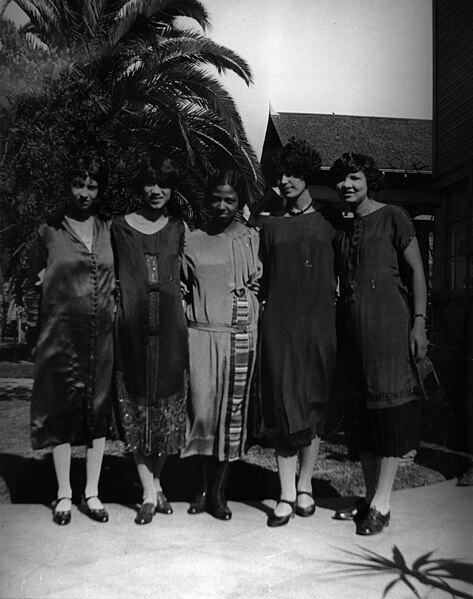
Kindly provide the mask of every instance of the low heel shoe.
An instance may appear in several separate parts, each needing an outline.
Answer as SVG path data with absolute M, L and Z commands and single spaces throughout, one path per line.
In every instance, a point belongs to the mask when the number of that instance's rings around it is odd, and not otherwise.
M 278 503 L 285 503 L 291 507 L 291 511 L 288 515 L 284 516 L 277 516 L 274 511 L 268 516 L 267 525 L 270 527 L 277 527 L 285 525 L 289 522 L 290 518 L 294 517 L 295 507 L 295 501 L 291 501 L 280 499 Z
M 356 534 L 366 536 L 375 535 L 380 533 L 389 526 L 390 520 L 390 512 L 384 515 L 374 508 L 372 506 L 365 517 L 356 522 Z
M 304 507 L 299 506 L 296 502 L 295 512 L 298 516 L 303 517 L 307 517 L 311 516 L 315 513 L 316 507 L 314 498 L 312 493 L 302 491 L 298 491 L 296 496 L 306 495 L 313 499 L 313 503 L 308 506 Z
M 71 509 L 67 510 L 62 510 L 60 511 L 56 510 L 57 505 L 63 500 L 71 501 L 71 497 L 61 497 L 54 501 L 52 505 L 53 511 L 53 522 L 61 526 L 69 524 L 71 520 Z

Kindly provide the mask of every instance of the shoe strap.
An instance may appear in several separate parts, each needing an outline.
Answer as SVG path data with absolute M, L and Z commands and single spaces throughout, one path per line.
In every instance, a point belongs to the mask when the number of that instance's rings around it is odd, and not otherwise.
M 278 502 L 279 503 L 283 503 L 287 504 L 292 508 L 294 508 L 295 502 L 296 501 L 291 501 L 283 499 L 279 499 Z

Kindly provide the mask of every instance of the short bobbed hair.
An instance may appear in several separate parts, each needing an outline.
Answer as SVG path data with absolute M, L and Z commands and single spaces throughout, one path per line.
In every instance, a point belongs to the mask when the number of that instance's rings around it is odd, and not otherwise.
M 383 173 L 379 170 L 371 156 L 364 154 L 360 154 L 352 152 L 348 152 L 342 154 L 333 164 L 328 174 L 330 183 L 333 188 L 349 174 L 359 172 L 363 172 L 366 178 L 368 188 L 368 192 L 372 191 L 376 191 L 386 186 L 385 179 Z
M 178 169 L 174 162 L 168 157 L 160 155 L 154 155 L 140 161 L 135 175 L 134 182 L 135 189 L 141 194 L 144 186 L 156 183 L 162 187 L 169 188 L 174 191 L 178 188 L 180 178 Z
M 247 201 L 246 189 L 241 174 L 234 170 L 229 169 L 227 170 L 222 170 L 218 171 L 209 178 L 206 188 L 205 199 L 207 204 L 210 203 L 212 191 L 219 186 L 228 185 L 233 188 L 238 197 L 239 209 L 243 208 Z
M 275 158 L 275 165 L 278 177 L 280 179 L 285 173 L 288 177 L 292 175 L 302 179 L 307 183 L 313 182 L 321 167 L 322 161 L 320 154 L 305 140 L 291 137 L 289 141 L 277 154 Z
M 84 155 L 73 159 L 70 164 L 67 172 L 66 183 L 69 187 L 74 181 L 82 181 L 89 177 L 97 182 L 100 194 L 104 193 L 108 184 L 109 172 L 103 160 L 91 155 Z

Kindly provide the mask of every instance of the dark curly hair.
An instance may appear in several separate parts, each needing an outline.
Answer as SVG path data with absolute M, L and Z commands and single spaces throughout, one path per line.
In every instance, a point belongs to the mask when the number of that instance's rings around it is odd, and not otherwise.
M 376 191 L 386 186 L 385 179 L 383 173 L 379 170 L 371 156 L 365 154 L 361 154 L 350 152 L 342 154 L 333 164 L 328 173 L 330 184 L 333 188 L 350 173 L 354 173 L 360 171 L 364 173 L 366 178 L 368 188 L 368 192 L 372 191 Z
M 315 149 L 310 146 L 306 140 L 291 137 L 286 145 L 276 154 L 274 162 L 275 168 L 279 179 L 284 174 L 289 176 L 294 175 L 301 178 L 307 183 L 312 183 L 319 171 L 322 164 L 322 160 L 320 155 Z
M 243 208 L 247 201 L 247 195 L 246 190 L 242 176 L 236 170 L 222 170 L 217 172 L 209 178 L 206 188 L 206 192 L 205 196 L 206 202 L 209 202 L 213 190 L 217 187 L 223 185 L 228 185 L 232 187 L 238 196 L 238 201 L 239 209 Z
M 144 185 L 151 184 L 157 182 L 160 186 L 174 190 L 177 189 L 179 182 L 179 173 L 175 164 L 170 158 L 160 155 L 154 155 L 140 161 L 134 179 L 134 186 L 137 192 L 142 193 Z
M 66 186 L 70 185 L 76 180 L 82 181 L 89 177 L 95 181 L 96 181 L 99 187 L 99 193 L 103 193 L 107 189 L 109 173 L 108 169 L 102 160 L 92 155 L 84 155 L 73 159 L 69 165 L 66 176 Z

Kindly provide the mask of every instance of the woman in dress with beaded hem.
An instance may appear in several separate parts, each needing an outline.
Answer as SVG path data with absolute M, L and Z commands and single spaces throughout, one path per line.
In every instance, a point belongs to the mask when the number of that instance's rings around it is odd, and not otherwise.
M 185 435 L 188 368 L 188 339 L 180 286 L 180 265 L 185 235 L 185 224 L 168 213 L 173 191 L 179 184 L 179 174 L 173 162 L 164 156 L 154 156 L 139 165 L 135 184 L 143 199 L 139 210 L 113 220 L 112 231 L 120 293 L 117 320 L 115 376 L 116 380 L 119 426 L 128 451 L 133 453 L 143 490 L 143 499 L 135 520 L 136 524 L 149 524 L 156 512 L 170 515 L 173 511 L 162 489 L 161 475 L 167 455 L 178 453 L 184 443 Z
M 357 534 L 370 535 L 379 533 L 388 526 L 390 519 L 390 498 L 400 457 L 416 447 L 420 432 L 420 398 L 415 362 L 425 356 L 427 348 L 425 328 L 427 293 L 422 261 L 412 221 L 403 209 L 374 200 L 371 193 L 383 184 L 383 176 L 370 156 L 345 152 L 333 165 L 330 171 L 331 182 L 341 199 L 354 216 L 351 229 L 341 234 L 337 244 L 340 281 L 340 301 L 343 347 L 356 395 L 348 414 L 352 432 L 351 439 L 361 461 L 366 487 L 366 496 L 354 505 L 336 512 L 334 519 L 355 519 Z M 410 310 L 408 290 L 412 295 L 413 315 Z

